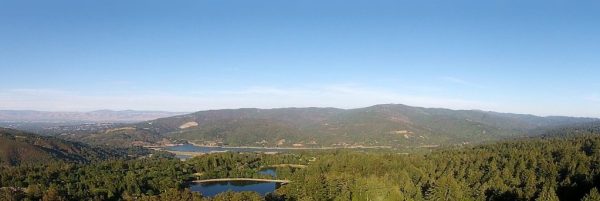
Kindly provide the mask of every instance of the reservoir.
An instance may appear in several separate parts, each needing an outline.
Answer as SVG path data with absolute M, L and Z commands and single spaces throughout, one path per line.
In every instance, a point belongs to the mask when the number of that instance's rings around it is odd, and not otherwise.
M 182 152 L 183 153 L 188 152 L 207 153 L 230 152 L 251 152 L 274 153 L 289 152 L 303 150 L 319 150 L 338 149 L 331 147 L 315 148 L 305 147 L 300 148 L 280 147 L 224 147 L 202 146 L 198 146 L 191 144 L 181 144 L 183 145 L 171 146 L 162 148 L 166 151 Z M 177 153 L 176 157 L 182 159 L 188 159 L 193 156 L 189 154 L 185 154 Z M 381 148 L 383 147 L 355 147 L 349 149 L 364 149 Z
M 228 151 L 233 152 L 284 152 L 288 151 L 299 150 L 298 148 L 273 148 L 251 147 L 217 147 L 201 146 L 197 146 L 190 144 L 185 144 L 181 145 L 173 146 L 169 147 L 165 147 L 165 150 L 171 151 L 190 152 L 210 153 L 217 152 L 224 152 Z M 312 149 L 310 148 L 303 148 L 306 149 Z M 321 149 L 319 148 L 313 148 L 316 149 Z

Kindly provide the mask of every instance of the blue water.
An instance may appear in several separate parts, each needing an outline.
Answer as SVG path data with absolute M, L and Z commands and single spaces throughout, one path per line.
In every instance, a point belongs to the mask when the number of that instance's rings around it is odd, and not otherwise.
M 213 147 L 197 146 L 190 144 L 185 144 L 183 145 L 173 146 L 164 148 L 167 150 L 173 151 L 192 152 L 200 152 L 204 153 L 219 152 L 231 151 L 232 152 L 282 152 L 295 150 L 297 149 L 290 149 L 280 148 L 276 149 L 272 148 L 242 148 L 220 147 Z
M 194 183 L 190 187 L 191 192 L 200 192 L 204 196 L 211 197 L 216 195 L 222 192 L 232 191 L 236 192 L 247 191 L 253 191 L 258 193 L 263 196 L 276 190 L 279 186 L 279 184 L 274 182 L 265 182 L 243 181 L 225 181 L 221 182 Z
M 259 174 L 268 175 L 273 176 L 271 177 L 276 177 L 276 173 L 275 169 L 271 168 L 266 168 L 268 169 L 263 169 L 258 172 Z

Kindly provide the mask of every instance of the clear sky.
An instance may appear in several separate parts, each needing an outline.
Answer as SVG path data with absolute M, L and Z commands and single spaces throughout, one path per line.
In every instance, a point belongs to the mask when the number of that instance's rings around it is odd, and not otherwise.
M 0 109 L 28 109 L 58 111 L 86 111 L 100 109 L 116 109 L 191 111 L 213 109 L 251 107 L 265 108 L 310 106 L 352 108 L 384 103 L 400 103 L 417 106 L 488 110 L 545 115 L 600 116 L 600 0 L 565 1 L 526 1 L 522 0 L 482 1 L 417 0 L 413 1 L 297 0 L 248 1 L 214 0 L 167 1 L 81 0 L 63 1 L 0 0 Z

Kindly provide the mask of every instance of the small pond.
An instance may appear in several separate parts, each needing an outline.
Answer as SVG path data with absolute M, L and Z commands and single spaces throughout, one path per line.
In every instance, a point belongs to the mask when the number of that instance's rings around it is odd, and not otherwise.
M 267 182 L 245 181 L 220 181 L 216 182 L 192 183 L 189 188 L 193 192 L 200 192 L 203 196 L 212 197 L 220 193 L 230 191 L 238 192 L 247 191 L 253 191 L 258 193 L 262 196 L 266 196 L 267 194 L 272 192 L 279 188 L 281 184 L 274 182 Z
M 277 176 L 275 168 L 265 168 L 267 169 L 263 169 L 258 172 L 260 174 L 265 175 L 269 175 L 273 177 L 276 177 Z

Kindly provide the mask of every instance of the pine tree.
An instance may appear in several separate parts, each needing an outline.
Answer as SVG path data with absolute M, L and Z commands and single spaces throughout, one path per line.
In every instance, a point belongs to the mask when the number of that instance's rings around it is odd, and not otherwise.
M 438 201 L 464 200 L 467 199 L 464 195 L 464 191 L 459 184 L 455 179 L 449 176 L 443 176 L 434 183 L 434 185 L 427 194 L 427 200 Z
M 549 187 L 545 187 L 539 194 L 535 201 L 559 201 L 559 199 L 554 189 Z
M 66 200 L 64 197 L 60 196 L 60 192 L 55 187 L 51 186 L 46 192 L 43 196 L 42 199 L 44 201 L 61 201 Z
M 589 193 L 585 196 L 583 197 L 581 201 L 600 201 L 600 194 L 597 189 L 598 188 L 592 188 Z

